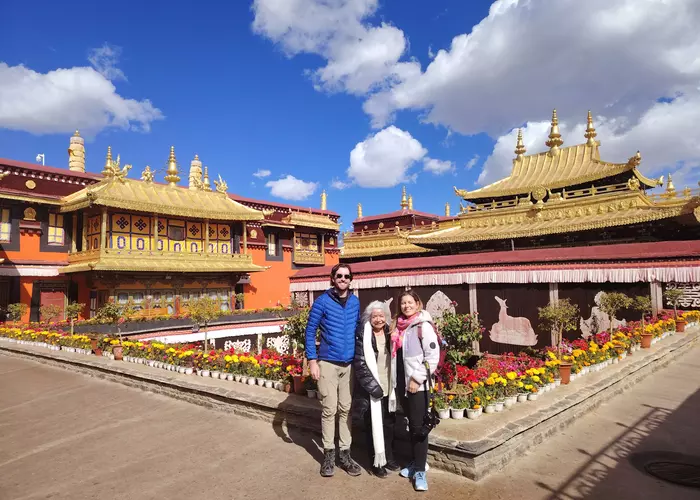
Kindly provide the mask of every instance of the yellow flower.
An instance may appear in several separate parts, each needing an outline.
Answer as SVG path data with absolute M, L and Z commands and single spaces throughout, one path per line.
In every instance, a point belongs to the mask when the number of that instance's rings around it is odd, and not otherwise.
M 523 388 L 524 385 L 523 382 L 519 381 L 517 383 L 517 387 L 519 388 Z
M 494 372 L 495 373 L 493 373 L 489 376 L 494 379 L 496 379 L 500 376 L 498 374 Z
M 539 376 L 536 375 L 532 377 L 532 380 L 535 382 L 539 383 L 541 380 Z
M 473 389 L 477 389 L 479 387 L 479 383 L 477 382 L 473 382 L 471 385 Z
M 515 380 L 517 376 L 517 373 L 515 372 L 508 372 L 506 375 L 506 376 L 508 379 L 509 380 Z

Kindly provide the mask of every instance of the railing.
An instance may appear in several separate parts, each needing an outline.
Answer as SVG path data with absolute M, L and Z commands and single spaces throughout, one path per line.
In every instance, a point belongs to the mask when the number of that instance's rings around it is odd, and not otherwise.
M 68 262 L 72 264 L 81 262 L 98 260 L 102 257 L 120 257 L 126 259 L 143 259 L 148 260 L 155 259 L 162 260 L 163 258 L 178 261 L 192 261 L 192 260 L 213 262 L 234 260 L 242 262 L 252 262 L 252 256 L 248 254 L 230 254 L 203 252 L 178 252 L 141 250 L 113 249 L 105 249 L 101 252 L 99 248 L 91 250 L 76 252 L 68 254 Z
M 308 251 L 298 250 L 294 251 L 293 259 L 294 263 L 299 264 L 318 264 L 323 265 L 325 262 L 324 255 L 319 252 Z

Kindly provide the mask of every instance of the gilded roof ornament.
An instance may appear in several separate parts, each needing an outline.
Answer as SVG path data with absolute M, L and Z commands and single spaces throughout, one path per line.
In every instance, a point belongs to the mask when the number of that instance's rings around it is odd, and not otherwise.
M 269 217 L 274 214 L 275 210 L 273 209 L 262 209 L 263 216 L 265 217 Z M 215 182 L 216 184 L 216 181 Z
M 155 172 L 149 168 L 151 167 L 147 165 L 141 174 L 141 180 L 145 182 L 152 183 L 154 180 L 154 176 Z
M 102 174 L 106 176 L 110 176 L 113 171 L 112 168 L 113 165 L 112 154 L 111 146 L 108 146 L 108 147 L 105 164 L 103 169 Z
M 668 179 L 666 189 L 666 194 L 670 196 L 675 196 L 676 192 L 676 191 L 675 187 L 673 183 L 671 174 L 669 172 L 668 177 Z
M 552 115 L 551 127 L 549 136 L 549 140 L 545 142 L 546 146 L 550 147 L 550 156 L 557 156 L 559 153 L 559 147 L 563 145 L 564 141 L 561 139 L 561 135 L 559 131 L 558 119 L 556 109 L 554 109 Z
M 216 187 L 216 191 L 219 193 L 226 194 L 228 187 L 226 182 L 222 179 L 220 173 L 218 176 L 218 180 L 214 180 L 214 183 Z
M 363 217 L 362 206 L 361 202 L 360 204 L 359 202 L 357 205 L 357 218 L 360 219 Z
M 408 203 L 405 186 L 402 187 L 402 191 L 401 204 L 400 202 L 401 209 L 407 209 L 408 207 Z
M 204 170 L 202 185 L 202 190 L 207 191 L 211 191 L 211 186 L 209 177 L 208 172 L 208 167 L 206 166 L 205 165 Z
M 467 190 L 461 189 L 456 188 L 456 186 L 453 186 L 454 191 L 456 195 L 462 198 L 466 198 L 469 194 L 469 192 Z
M 446 202 L 445 205 L 445 215 L 446 217 L 450 217 L 450 206 L 449 202 Z
M 515 152 L 517 161 L 518 160 L 520 160 L 526 152 L 526 149 L 524 145 L 523 140 L 522 129 L 519 129 L 518 131 L 516 147 Z
M 202 163 L 199 159 L 198 155 L 195 154 L 194 158 L 191 162 L 189 173 L 188 182 L 188 188 L 192 190 L 201 190 L 203 185 L 202 180 Z
M 178 169 L 177 162 L 174 149 L 174 146 L 171 146 L 170 151 L 165 179 L 170 186 L 176 186 L 180 179 Z
M 321 210 L 327 210 L 327 194 L 325 190 L 323 190 L 321 194 Z
M 640 151 L 636 151 L 638 152 L 633 156 L 628 159 L 628 165 L 632 166 L 633 167 L 638 167 L 641 163 L 642 158 L 641 155 Z
M 584 136 L 587 140 L 586 144 L 592 147 L 598 145 L 594 138 L 598 135 L 593 125 L 592 115 L 589 109 L 587 117 L 587 127 Z
M 408 198 L 408 208 L 409 210 L 413 210 L 413 200 L 412 195 L 409 195 Z

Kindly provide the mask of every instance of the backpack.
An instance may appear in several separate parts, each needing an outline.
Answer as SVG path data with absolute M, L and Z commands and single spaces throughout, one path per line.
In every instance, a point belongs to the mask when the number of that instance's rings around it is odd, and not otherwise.
M 432 327 L 437 337 L 438 343 L 440 347 L 440 352 L 438 364 L 436 371 L 436 373 L 440 371 L 444 365 L 446 354 L 446 350 L 445 348 L 447 345 L 440 333 L 436 325 L 431 321 L 427 321 Z M 422 346 L 422 327 L 423 321 L 418 325 L 417 332 L 418 338 Z

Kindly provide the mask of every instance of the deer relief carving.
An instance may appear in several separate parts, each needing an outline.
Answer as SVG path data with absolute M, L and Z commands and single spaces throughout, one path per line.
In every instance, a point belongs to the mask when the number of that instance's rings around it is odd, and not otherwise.
M 495 296 L 495 300 L 500 304 L 499 319 L 497 323 L 493 324 L 490 333 L 490 337 L 493 342 L 515 345 L 526 346 L 533 346 L 537 344 L 537 336 L 534 331 L 529 320 L 524 317 L 515 317 L 508 315 L 507 311 L 508 307 L 505 299 Z

